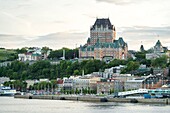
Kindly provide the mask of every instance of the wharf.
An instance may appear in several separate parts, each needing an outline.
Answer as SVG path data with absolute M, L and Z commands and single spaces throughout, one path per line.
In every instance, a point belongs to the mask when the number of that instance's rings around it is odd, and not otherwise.
M 126 103 L 124 102 L 129 103 L 139 103 L 154 104 L 165 104 L 170 105 L 170 100 L 169 98 L 157 99 L 152 98 L 150 99 L 144 99 L 138 98 L 140 99 L 136 98 L 135 99 L 133 98 L 109 98 L 105 97 L 91 96 L 83 96 L 73 95 L 75 96 L 69 95 L 15 95 L 14 98 L 30 99 L 41 99 L 56 100 L 65 100 L 78 101 L 82 101 L 97 102 L 121 102 Z

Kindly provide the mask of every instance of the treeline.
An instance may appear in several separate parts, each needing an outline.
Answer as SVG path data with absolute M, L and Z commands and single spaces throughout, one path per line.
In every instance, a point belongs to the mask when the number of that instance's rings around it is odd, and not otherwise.
M 76 61 L 64 60 L 60 61 L 60 63 L 55 65 L 50 63 L 50 61 L 48 60 L 44 60 L 38 61 L 31 65 L 28 64 L 30 63 L 19 62 L 21 61 L 15 61 L 11 63 L 12 64 L 5 67 L 1 67 L 0 70 L 0 77 L 4 76 L 9 77 L 10 77 L 10 79 L 20 80 L 33 79 L 47 78 L 52 79 L 67 77 L 71 76 L 72 75 L 81 75 L 83 70 L 84 72 L 84 74 L 89 74 L 93 72 L 104 71 L 104 69 L 109 68 L 111 67 L 125 64 L 125 61 L 114 59 L 116 60 L 114 60 L 108 64 L 107 65 L 104 61 L 96 60 L 85 60 L 81 62 Z
M 168 67 L 170 66 L 166 56 L 162 56 L 162 57 L 155 59 L 151 60 L 147 60 L 139 57 L 135 60 L 131 59 L 125 60 L 121 60 L 115 59 L 111 61 L 111 62 L 107 64 L 103 61 L 97 60 L 85 60 L 81 62 L 68 60 L 64 60 L 60 61 L 60 63 L 55 65 L 50 63 L 50 61 L 48 60 L 44 60 L 38 61 L 33 64 L 29 65 L 29 63 L 26 63 L 18 61 L 14 61 L 9 65 L 5 67 L 0 67 L 0 77 L 4 76 L 9 77 L 10 77 L 10 79 L 20 80 L 33 79 L 47 78 L 52 79 L 67 77 L 71 76 L 72 75 L 81 75 L 84 70 L 84 74 L 89 74 L 93 72 L 99 72 L 104 71 L 104 69 L 112 67 L 121 65 L 125 65 L 127 67 L 122 70 L 122 73 L 129 73 L 133 72 L 139 68 L 140 64 L 145 64 L 149 67 L 156 67 L 163 68 Z M 142 55 L 141 55 L 142 57 L 144 56 Z
M 31 65 L 28 64 L 30 63 L 19 62 L 21 61 L 15 61 L 11 63 L 12 64 L 5 67 L 1 67 L 0 70 L 0 77 L 4 76 L 9 77 L 10 77 L 10 79 L 20 80 L 33 79 L 47 78 L 52 79 L 67 77 L 71 76 L 72 75 L 81 75 L 83 69 L 85 73 L 86 74 L 99 71 L 99 69 L 103 69 L 105 65 L 105 62 L 98 60 L 89 60 L 80 62 L 76 61 L 76 62 L 64 60 L 62 61 L 60 61 L 60 63 L 56 65 L 51 64 L 50 61 L 46 60 L 40 60 L 42 61 L 38 61 Z
M 65 58 L 66 60 L 71 59 L 77 58 L 79 57 L 78 48 L 72 49 L 66 48 L 62 48 L 57 50 L 53 50 L 48 47 L 42 47 L 42 51 L 40 52 L 44 52 L 46 53 L 49 49 L 50 51 L 50 53 L 48 57 L 51 60 L 58 60 L 62 59 L 63 55 L 63 49 L 65 52 Z M 17 49 L 10 49 L 0 48 L 0 62 L 10 61 L 14 61 L 14 60 L 18 59 L 18 54 L 22 54 L 27 52 L 28 49 L 33 49 L 33 47 L 24 47 L 20 49 L 19 48 Z
M 78 58 L 79 57 L 79 53 L 78 48 L 74 49 L 64 48 L 60 49 L 51 51 L 49 56 L 47 57 L 50 59 L 54 60 L 58 60 L 62 58 L 63 56 L 63 51 L 65 51 L 65 59 L 68 59 L 66 60 L 71 59 Z

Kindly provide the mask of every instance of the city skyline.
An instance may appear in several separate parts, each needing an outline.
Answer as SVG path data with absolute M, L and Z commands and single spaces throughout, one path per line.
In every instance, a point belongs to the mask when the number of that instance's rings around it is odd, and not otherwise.
M 117 34 L 116 39 L 123 37 L 125 41 L 128 45 L 129 50 L 139 50 L 141 44 L 143 44 L 145 49 L 148 49 L 154 46 L 159 39 L 164 47 L 170 46 L 170 9 L 169 7 L 170 1 L 166 0 L 163 1 L 159 0 L 143 0 L 139 1 L 133 0 L 68 0 L 15 0 L 0 0 L 0 37 L 1 41 L 0 43 L 0 47 L 10 48 L 33 47 L 40 47 L 47 46 L 53 49 L 58 49 L 62 47 L 75 48 L 85 44 L 87 39 L 89 36 L 89 30 L 91 25 L 95 22 L 96 18 L 109 18 L 111 22 L 116 28 Z

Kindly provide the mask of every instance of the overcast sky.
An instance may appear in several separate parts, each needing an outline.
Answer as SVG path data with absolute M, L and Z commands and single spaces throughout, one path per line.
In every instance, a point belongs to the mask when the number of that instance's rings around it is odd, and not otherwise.
M 0 47 L 10 48 L 33 47 L 40 47 L 47 46 L 53 49 L 58 49 L 64 47 L 74 48 L 84 44 L 89 36 L 90 28 L 94 23 L 97 18 L 107 18 L 109 17 L 112 24 L 115 25 L 117 32 L 117 37 L 123 37 L 128 46 L 130 50 L 139 50 L 140 45 L 143 44 L 146 49 L 148 49 L 155 45 L 158 39 L 161 41 L 163 46 L 170 46 L 170 10 L 169 3 L 170 5 L 170 0 L 0 0 Z

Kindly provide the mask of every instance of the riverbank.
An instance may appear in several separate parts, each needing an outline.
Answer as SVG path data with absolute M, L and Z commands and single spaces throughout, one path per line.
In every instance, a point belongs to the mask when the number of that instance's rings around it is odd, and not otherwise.
M 81 96 L 73 95 L 75 96 L 65 95 L 15 95 L 14 98 L 30 99 L 41 99 L 56 100 L 65 100 L 80 101 L 98 102 L 121 102 L 126 103 L 124 102 L 129 103 L 140 103 L 155 104 L 165 104 L 170 105 L 170 99 L 166 98 L 162 99 L 143 99 L 139 98 L 141 99 L 136 98 L 138 99 L 126 98 L 108 98 L 104 97 L 92 96 Z

